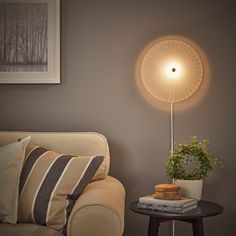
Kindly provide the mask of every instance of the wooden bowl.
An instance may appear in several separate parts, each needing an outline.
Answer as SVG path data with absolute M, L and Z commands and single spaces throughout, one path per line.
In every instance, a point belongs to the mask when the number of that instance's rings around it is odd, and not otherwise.
M 155 193 L 154 194 L 155 198 L 159 199 L 170 200 L 177 200 L 181 198 L 180 189 L 180 187 L 174 184 L 161 184 L 154 186 Z

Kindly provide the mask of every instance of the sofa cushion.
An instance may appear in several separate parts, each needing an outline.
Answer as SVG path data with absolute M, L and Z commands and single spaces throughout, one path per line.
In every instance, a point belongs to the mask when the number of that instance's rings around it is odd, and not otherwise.
M 0 148 L 0 222 L 16 223 L 17 219 L 17 215 L 19 182 L 20 175 L 25 155 L 25 148 L 30 140 L 30 136 L 20 141 L 7 145 Z
M 79 156 L 63 155 L 53 151 L 49 151 L 42 147 L 29 144 L 27 148 L 27 154 L 25 163 L 22 170 L 19 189 L 20 193 L 19 202 L 19 211 L 18 216 L 19 222 L 31 222 L 48 226 L 60 231 L 66 226 L 68 218 L 74 204 L 92 178 L 102 162 L 104 158 L 103 156 Z
M 64 236 L 63 234 L 58 231 L 51 228 L 34 224 L 23 224 L 19 223 L 17 224 L 0 224 L 0 235 L 5 236 L 17 236 L 15 235 L 24 236 Z

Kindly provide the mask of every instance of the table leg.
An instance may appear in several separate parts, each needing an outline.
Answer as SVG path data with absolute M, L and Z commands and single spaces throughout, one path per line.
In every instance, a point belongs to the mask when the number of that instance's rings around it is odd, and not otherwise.
M 159 226 L 160 224 L 157 218 L 153 217 L 150 216 L 149 221 L 148 236 L 158 236 Z
M 203 220 L 202 218 L 200 219 L 198 219 L 192 220 L 192 226 L 193 232 L 193 236 L 204 236 Z

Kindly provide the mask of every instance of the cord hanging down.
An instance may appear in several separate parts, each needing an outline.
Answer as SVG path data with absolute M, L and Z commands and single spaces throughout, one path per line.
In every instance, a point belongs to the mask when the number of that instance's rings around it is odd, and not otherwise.
M 172 101 L 170 104 L 171 107 L 170 108 L 171 113 L 170 116 L 171 114 L 170 120 L 171 136 L 170 134 L 171 140 L 170 140 L 171 142 L 171 153 L 173 153 L 174 149 L 174 105 Z M 172 225 L 172 236 L 175 236 L 175 223 L 173 220 Z M 174 183 L 174 178 L 172 181 L 173 185 Z
M 171 125 L 170 123 L 171 131 L 171 152 L 175 151 L 174 150 L 174 106 L 173 102 L 170 103 L 171 107 L 171 121 L 170 119 Z

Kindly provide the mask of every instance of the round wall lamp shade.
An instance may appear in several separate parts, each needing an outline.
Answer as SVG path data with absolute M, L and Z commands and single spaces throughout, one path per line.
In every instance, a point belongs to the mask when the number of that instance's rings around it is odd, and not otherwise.
M 203 78 L 203 65 L 200 57 L 195 49 L 188 43 L 182 40 L 170 37 L 163 39 L 155 40 L 145 48 L 142 54 L 138 65 L 139 77 L 142 81 L 143 86 L 154 98 L 164 102 L 180 102 L 185 100 L 194 94 L 200 86 Z

